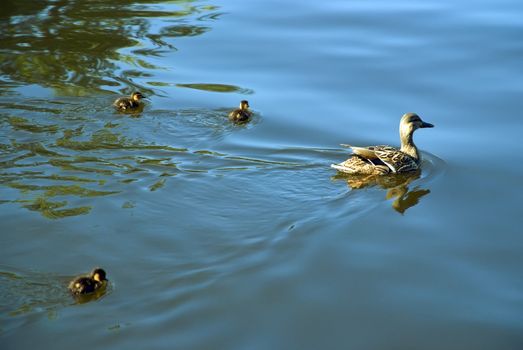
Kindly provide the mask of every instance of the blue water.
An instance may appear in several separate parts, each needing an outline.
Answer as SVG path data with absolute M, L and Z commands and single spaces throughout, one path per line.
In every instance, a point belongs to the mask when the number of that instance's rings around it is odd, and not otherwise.
M 53 1 L 9 3 L 0 19 L 0 343 L 1 349 L 55 348 L 174 349 L 520 349 L 523 345 L 523 302 L 521 212 L 523 166 L 520 162 L 522 119 L 522 5 L 515 1 L 401 1 L 331 1 L 314 3 L 263 1 L 209 1 L 142 2 L 121 0 L 113 4 Z M 398 121 L 404 112 L 416 112 L 436 128 L 416 131 L 415 140 L 423 153 L 422 173 L 358 189 L 328 166 L 349 156 L 340 143 L 357 145 L 398 144 Z M 99 265 L 107 271 L 111 285 L 102 298 L 79 304 L 66 291 L 68 280 Z M 110 106 L 113 100 L 136 89 L 150 97 L 142 114 L 119 114 Z M 225 116 L 243 99 L 248 99 L 255 116 L 248 125 L 232 125 Z

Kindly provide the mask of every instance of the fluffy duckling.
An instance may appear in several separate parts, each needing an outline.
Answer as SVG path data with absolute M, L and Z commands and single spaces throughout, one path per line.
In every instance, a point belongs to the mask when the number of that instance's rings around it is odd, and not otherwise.
M 407 113 L 402 116 L 400 123 L 400 134 L 401 148 L 397 148 L 385 145 L 364 147 L 358 147 L 346 145 L 352 149 L 353 156 L 341 163 L 337 164 L 332 164 L 331 167 L 341 172 L 352 174 L 381 175 L 392 173 L 399 173 L 413 171 L 419 169 L 421 158 L 419 151 L 413 141 L 413 132 L 419 128 L 431 128 L 435 126 L 423 121 L 416 113 Z
M 146 97 L 139 92 L 134 92 L 129 96 L 131 97 L 121 97 L 115 100 L 113 104 L 117 109 L 122 111 L 135 110 L 142 106 L 141 98 L 142 99 Z
M 239 108 L 234 110 L 233 111 L 229 113 L 229 118 L 232 122 L 239 123 L 246 122 L 251 118 L 252 114 L 252 113 L 249 109 L 249 104 L 247 100 L 242 100 L 240 103 Z
M 80 295 L 92 293 L 102 288 L 107 284 L 106 273 L 103 269 L 99 268 L 95 268 L 89 275 L 85 276 L 80 276 L 71 281 L 68 288 L 75 295 Z

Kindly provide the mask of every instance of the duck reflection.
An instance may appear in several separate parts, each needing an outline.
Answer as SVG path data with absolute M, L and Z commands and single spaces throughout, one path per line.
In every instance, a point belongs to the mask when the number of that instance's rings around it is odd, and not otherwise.
M 399 213 L 404 214 L 406 210 L 418 204 L 420 199 L 424 196 L 430 193 L 430 189 L 423 189 L 417 186 L 412 189 L 408 189 L 410 184 L 421 176 L 421 170 L 401 174 L 379 175 L 351 175 L 339 173 L 333 177 L 333 179 L 342 180 L 346 180 L 349 187 L 353 190 L 376 186 L 387 190 L 385 198 L 392 201 L 392 207 Z

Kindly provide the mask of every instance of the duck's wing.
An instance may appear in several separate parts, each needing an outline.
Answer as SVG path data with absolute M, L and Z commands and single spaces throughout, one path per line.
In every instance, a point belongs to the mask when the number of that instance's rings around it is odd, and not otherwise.
M 384 146 L 374 146 L 364 147 L 350 146 L 350 147 L 354 154 L 358 155 L 362 157 L 370 160 L 379 158 L 376 154 L 376 149 L 382 147 L 386 147 Z
M 128 109 L 133 109 L 137 108 L 141 106 L 141 103 L 125 97 L 123 97 L 118 99 L 114 102 L 114 106 L 119 109 L 125 110 Z
M 69 286 L 70 291 L 76 294 L 83 294 L 93 292 L 96 287 L 96 281 L 88 277 L 79 277 L 70 283 Z
M 388 166 L 393 173 L 407 172 L 410 171 L 417 170 L 419 167 L 415 160 L 407 154 L 402 152 L 398 149 L 390 146 L 373 146 L 374 153 L 384 164 Z
M 364 158 L 360 157 L 356 155 L 349 158 L 343 162 L 336 164 L 331 164 L 331 167 L 337 170 L 345 173 L 354 174 L 372 174 L 374 166 L 369 161 Z
M 331 167 L 341 172 L 350 174 L 367 175 L 382 175 L 390 172 L 389 168 L 385 165 L 377 158 L 372 160 L 362 157 L 358 155 L 354 155 L 350 157 L 350 158 L 343 162 L 338 164 L 331 164 Z
M 116 108 L 121 109 L 125 109 L 127 108 L 129 103 L 128 102 L 126 99 L 127 98 L 119 98 L 115 100 L 113 104 Z
M 235 122 L 244 122 L 249 120 L 251 116 L 251 112 L 246 110 L 238 109 L 236 109 L 229 113 L 229 119 Z
M 230 117 L 228 118 L 232 120 L 236 119 L 236 117 L 238 114 L 240 110 L 238 109 L 234 109 L 236 110 L 231 111 L 228 116 Z

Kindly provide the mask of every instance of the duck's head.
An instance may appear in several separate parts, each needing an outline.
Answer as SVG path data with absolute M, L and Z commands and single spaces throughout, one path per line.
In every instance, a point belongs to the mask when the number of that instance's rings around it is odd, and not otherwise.
M 131 95 L 131 99 L 138 102 L 139 101 L 144 98 L 146 97 L 139 92 L 133 92 Z
M 413 133 L 416 129 L 421 128 L 430 128 L 434 127 L 434 125 L 423 121 L 417 114 L 413 113 L 407 113 L 402 116 L 400 123 L 400 134 L 405 136 Z
M 245 110 L 249 108 L 249 102 L 246 100 L 242 100 L 240 103 L 240 109 Z
M 99 282 L 106 281 L 106 272 L 101 268 L 95 268 L 91 273 L 91 278 Z

